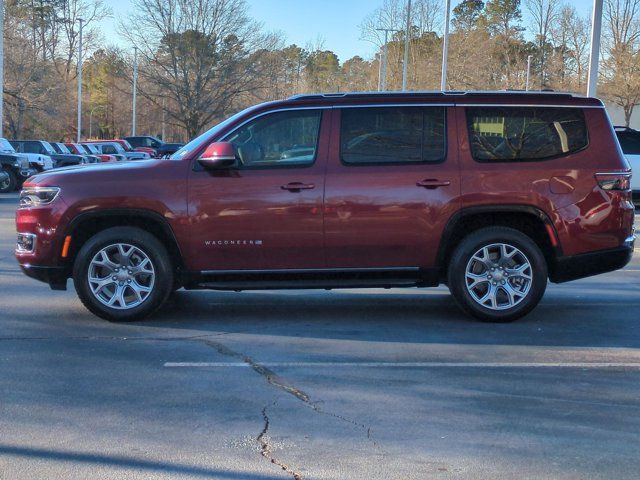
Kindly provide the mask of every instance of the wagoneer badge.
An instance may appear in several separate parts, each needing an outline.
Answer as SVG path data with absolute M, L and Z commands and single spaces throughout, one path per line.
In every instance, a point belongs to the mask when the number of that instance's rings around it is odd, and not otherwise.
M 205 240 L 205 246 L 262 246 L 263 242 L 262 240 Z

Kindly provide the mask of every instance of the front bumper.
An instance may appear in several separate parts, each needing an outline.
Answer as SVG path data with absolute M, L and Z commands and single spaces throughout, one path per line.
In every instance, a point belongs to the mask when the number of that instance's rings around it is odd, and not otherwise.
M 20 176 L 26 179 L 30 177 L 39 173 L 37 169 L 33 168 L 28 168 L 20 171 Z
M 20 267 L 25 274 L 30 277 L 49 284 L 52 290 L 66 290 L 66 285 L 69 274 L 68 269 L 64 267 L 37 266 L 26 264 L 20 264 Z
M 550 280 L 555 283 L 560 283 L 618 270 L 626 266 L 631 260 L 634 252 L 635 236 L 633 234 L 625 240 L 623 245 L 617 248 L 597 251 L 571 256 L 560 257 L 556 259 L 549 276 Z

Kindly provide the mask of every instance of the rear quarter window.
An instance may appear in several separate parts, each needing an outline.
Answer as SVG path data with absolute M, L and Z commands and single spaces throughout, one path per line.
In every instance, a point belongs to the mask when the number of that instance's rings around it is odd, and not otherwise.
M 554 158 L 576 152 L 585 148 L 588 144 L 588 134 L 583 112 L 580 108 L 526 107 L 466 107 L 467 124 L 472 155 L 475 160 L 484 162 L 537 161 Z

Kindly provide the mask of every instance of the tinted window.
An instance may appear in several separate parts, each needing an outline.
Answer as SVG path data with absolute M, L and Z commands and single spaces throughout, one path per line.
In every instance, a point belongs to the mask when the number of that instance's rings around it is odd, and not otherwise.
M 233 143 L 242 165 L 246 167 L 295 166 L 309 165 L 314 162 L 316 154 L 321 115 L 321 110 L 296 110 L 292 111 L 279 112 L 259 117 L 231 133 L 225 140 Z
M 622 149 L 625 154 L 640 155 L 640 133 L 634 132 L 616 132 L 619 141 Z
M 105 154 L 115 154 L 117 153 L 116 148 L 112 145 L 103 145 L 102 148 L 102 153 Z
M 384 108 L 351 108 L 342 110 L 341 119 L 341 157 L 344 162 L 350 164 L 370 164 L 436 162 L 444 161 L 445 153 L 445 109 L 440 107 L 429 108 L 411 107 L 402 108 L 388 107 Z
M 137 137 L 130 137 L 126 139 L 132 147 L 139 147 L 144 146 L 143 143 L 143 139 L 141 139 Z
M 23 152 L 26 153 L 38 153 L 36 154 L 44 153 L 44 149 L 40 143 L 36 142 L 23 142 L 22 144 Z
M 567 154 L 577 151 L 587 146 L 588 141 L 586 125 L 582 111 L 577 108 L 521 107 L 482 107 L 480 108 L 467 108 L 467 121 L 473 157 L 481 161 L 500 161 L 539 160 Z

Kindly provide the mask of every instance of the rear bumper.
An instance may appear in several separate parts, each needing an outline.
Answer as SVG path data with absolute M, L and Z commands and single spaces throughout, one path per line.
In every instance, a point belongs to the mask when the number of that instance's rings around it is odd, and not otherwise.
M 596 275 L 621 269 L 629 263 L 633 256 L 635 236 L 631 235 L 625 242 L 623 246 L 613 249 L 604 250 L 572 256 L 561 257 L 557 258 L 554 266 L 551 270 L 550 276 L 550 280 L 555 283 L 560 283 Z
M 69 277 L 68 270 L 63 267 L 37 266 L 26 264 L 20 264 L 20 267 L 26 275 L 32 278 L 49 284 L 52 290 L 66 290 L 67 277 Z

